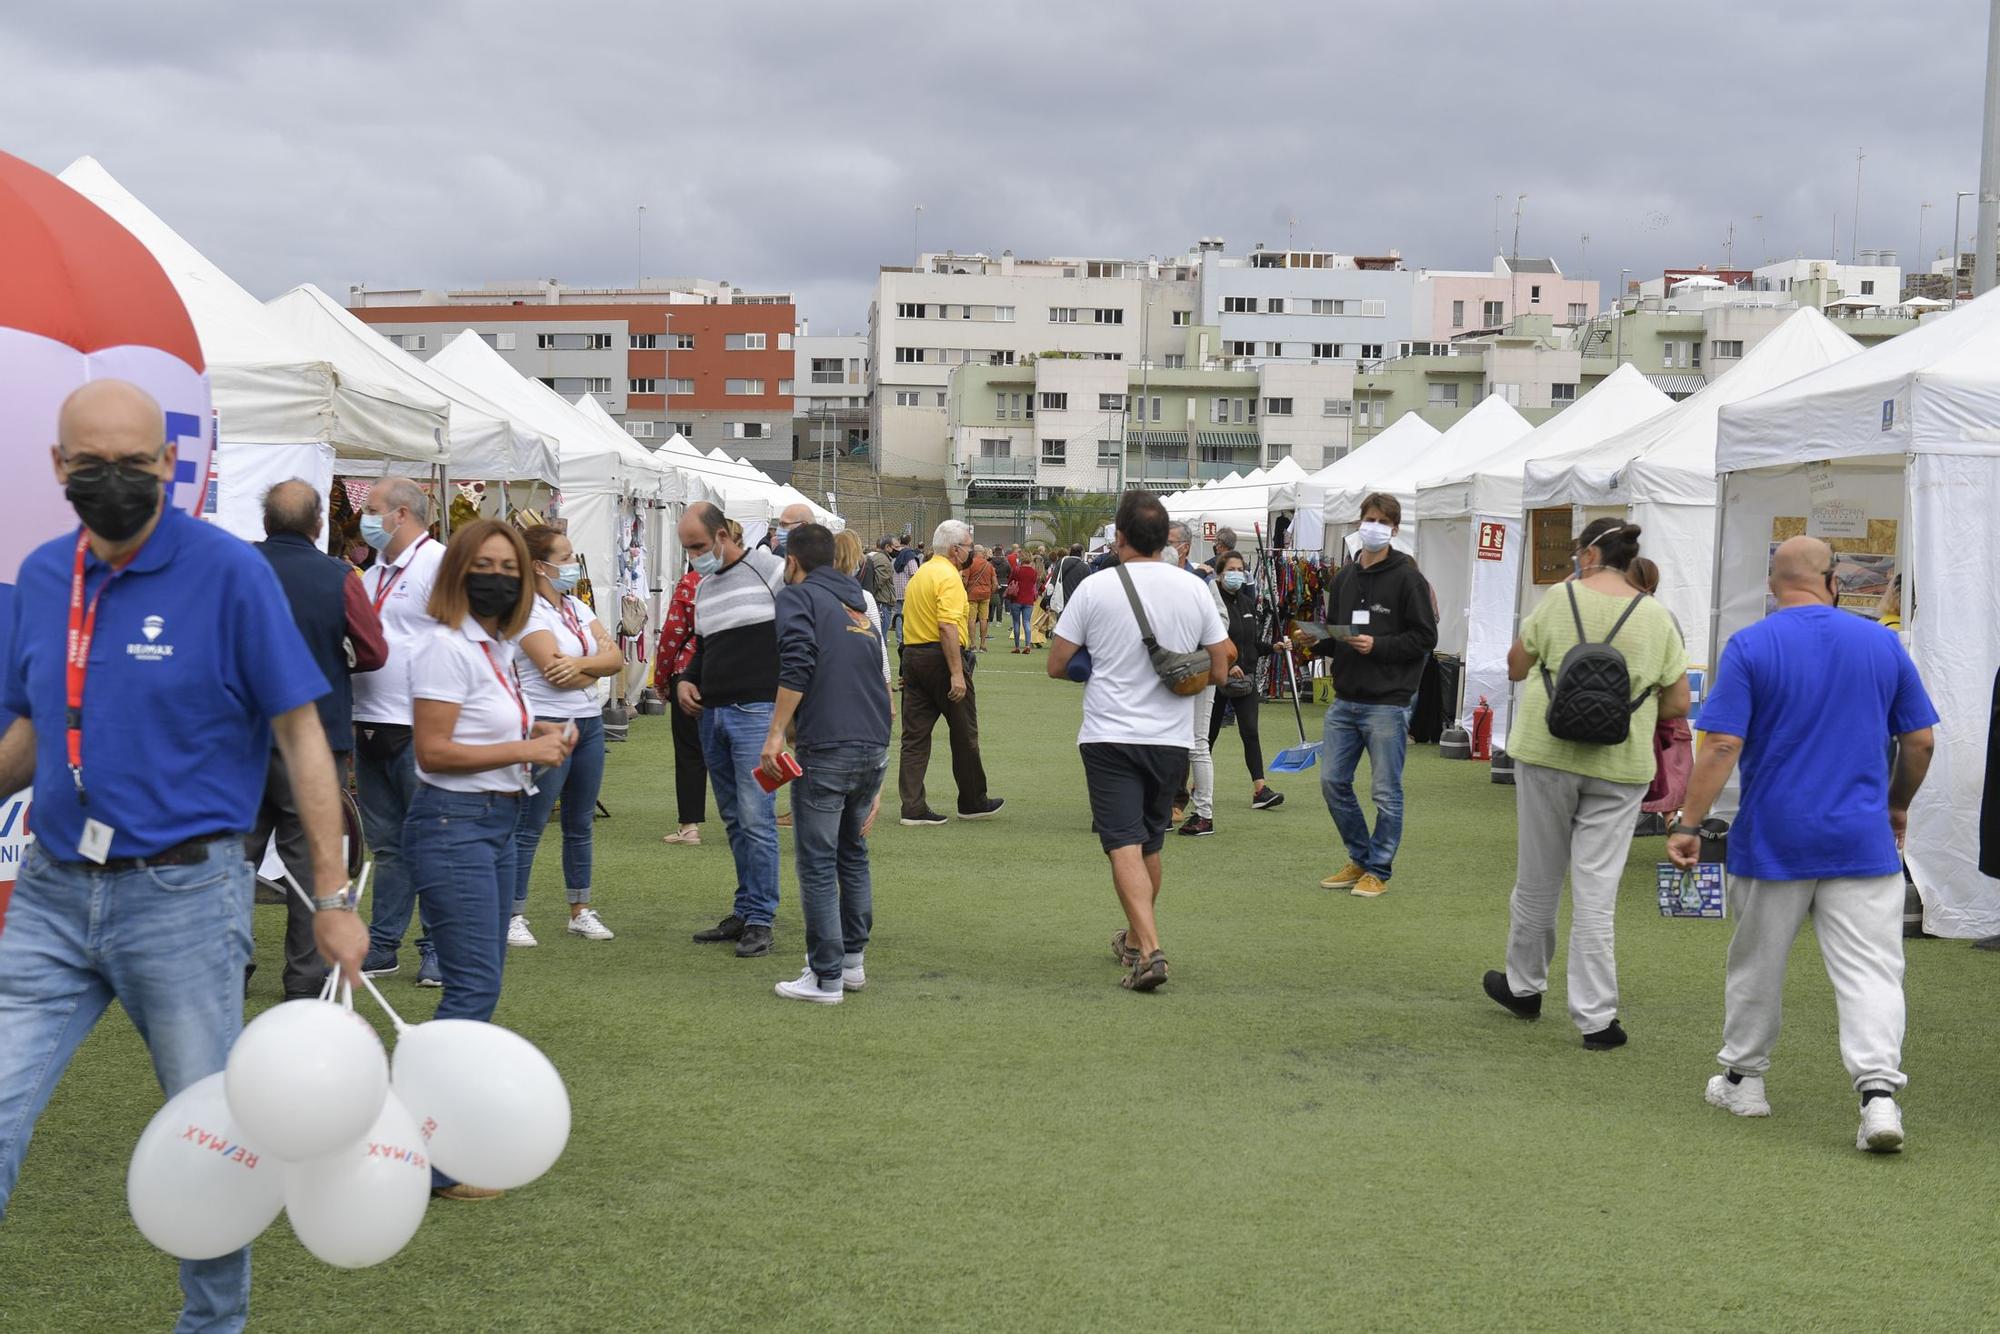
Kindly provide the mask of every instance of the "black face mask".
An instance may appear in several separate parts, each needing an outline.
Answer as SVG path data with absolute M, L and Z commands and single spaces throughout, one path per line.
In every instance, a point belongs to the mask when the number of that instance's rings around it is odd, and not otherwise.
M 152 473 L 125 464 L 94 463 L 71 468 L 65 490 L 66 497 L 86 529 L 110 542 L 122 542 L 136 536 L 159 510 L 163 492 L 162 480 Z
M 503 616 L 517 604 L 521 592 L 522 582 L 518 577 L 495 573 L 471 573 L 466 580 L 466 589 L 469 606 L 475 616 L 486 618 L 498 618 Z

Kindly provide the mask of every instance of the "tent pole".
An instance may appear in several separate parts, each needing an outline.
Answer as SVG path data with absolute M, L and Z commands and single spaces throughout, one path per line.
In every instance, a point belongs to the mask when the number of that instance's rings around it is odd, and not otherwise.
M 433 468 L 438 505 L 438 520 L 440 531 L 440 540 L 448 543 L 450 535 L 450 503 L 448 495 L 449 480 L 447 463 L 441 461 Z
M 1720 654 L 1720 623 L 1722 610 L 1724 554 L 1726 550 L 1727 520 L 1731 474 L 1724 473 L 1718 479 L 1718 488 L 1716 540 L 1712 578 L 1710 622 L 1704 693 L 1712 691 Z

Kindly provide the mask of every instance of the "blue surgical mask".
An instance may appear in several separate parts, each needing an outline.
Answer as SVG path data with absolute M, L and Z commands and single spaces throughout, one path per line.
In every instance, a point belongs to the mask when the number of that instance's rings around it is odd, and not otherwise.
M 1222 575 L 1222 581 L 1225 588 L 1232 592 L 1240 590 L 1248 580 L 1245 572 L 1238 570 L 1231 570 Z
M 377 551 L 383 551 L 390 542 L 391 536 L 382 516 L 365 511 L 359 518 L 359 531 L 362 538 L 369 546 Z
M 581 566 L 577 561 L 562 564 L 548 566 L 556 572 L 550 576 L 550 582 L 559 592 L 566 593 L 571 592 L 576 586 L 581 576 Z
M 780 556 L 784 554 L 788 540 L 790 530 L 781 525 L 772 529 L 772 540 L 771 549 L 773 553 Z
M 690 557 L 690 564 L 697 573 L 705 577 L 713 574 L 720 569 L 722 563 L 718 554 L 712 550 L 695 556 Z

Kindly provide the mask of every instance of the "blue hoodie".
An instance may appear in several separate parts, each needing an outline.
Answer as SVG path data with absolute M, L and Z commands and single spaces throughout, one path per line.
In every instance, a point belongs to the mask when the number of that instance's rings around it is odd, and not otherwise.
M 874 621 L 867 615 L 860 583 L 828 565 L 811 571 L 802 582 L 781 588 L 776 599 L 776 627 L 779 657 L 779 685 L 804 696 L 795 715 L 796 745 L 800 751 L 819 745 L 849 743 L 887 747 L 890 734 L 890 702 L 882 671 L 882 647 Z

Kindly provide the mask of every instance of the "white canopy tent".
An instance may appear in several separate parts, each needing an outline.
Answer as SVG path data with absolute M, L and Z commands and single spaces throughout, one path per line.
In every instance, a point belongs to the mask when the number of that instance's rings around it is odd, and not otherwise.
M 1418 483 L 1446 467 L 1474 460 L 1527 433 L 1532 427 L 1521 414 L 1497 395 L 1483 399 L 1434 440 L 1383 470 L 1371 469 L 1369 475 L 1344 477 L 1323 496 L 1324 513 L 1335 516 L 1327 522 L 1326 541 L 1332 545 L 1342 541 L 1357 528 L 1360 504 L 1370 493 L 1383 492 L 1396 498 L 1403 514 L 1397 548 L 1422 558 Z
M 1292 514 L 1290 547 L 1301 552 L 1318 552 L 1327 546 L 1326 496 L 1351 483 L 1372 489 L 1369 479 L 1418 460 L 1443 434 L 1414 412 L 1408 412 L 1379 434 L 1341 458 L 1314 473 L 1273 489 L 1268 508 L 1272 519 L 1285 511 Z M 1397 545 L 1407 551 L 1414 549 L 1414 527 L 1398 534 Z M 1345 523 L 1352 517 L 1341 513 L 1335 523 Z
M 1858 353 L 1861 346 L 1814 308 L 1797 311 L 1712 384 L 1657 416 L 1575 453 L 1528 463 L 1523 484 L 1524 510 L 1570 507 L 1572 534 L 1599 517 L 1622 517 L 1642 526 L 1642 548 L 1661 568 L 1659 599 L 1675 615 L 1687 637 L 1691 660 L 1700 666 L 1713 662 L 1708 650 L 1711 585 L 1716 542 L 1715 487 L 1717 417 L 1723 406 L 1748 399 Z M 1522 561 L 1518 598 L 1521 614 L 1531 611 L 1536 592 L 1532 562 Z
M 1418 485 L 1419 551 L 1439 604 L 1439 651 L 1463 656 L 1465 667 L 1459 713 L 1464 726 L 1481 696 L 1495 708 L 1493 742 L 1503 744 L 1509 716 L 1506 653 L 1513 637 L 1516 587 L 1523 535 L 1522 478 L 1525 465 L 1535 459 L 1573 452 L 1658 414 L 1672 403 L 1633 366 L 1625 363 L 1576 402 L 1533 429 L 1467 463 L 1452 463 L 1445 473 Z
M 59 177 L 119 222 L 151 252 L 177 290 L 195 326 L 207 363 L 218 432 L 215 467 L 218 495 L 215 522 L 249 540 L 262 539 L 261 497 L 272 483 L 298 476 L 326 491 L 337 460 L 395 460 L 427 470 L 446 465 L 447 404 L 434 394 L 408 394 L 375 382 L 362 367 L 325 357 L 302 345 L 264 307 L 115 180 L 93 157 L 83 157 L 70 164 Z
M 1249 541 L 1253 533 L 1267 523 L 1273 493 L 1305 478 L 1304 469 L 1289 455 L 1267 469 L 1260 468 L 1240 477 L 1233 473 L 1193 489 L 1161 498 L 1170 518 L 1190 525 L 1198 557 L 1210 550 L 1215 530 L 1226 527 L 1236 530 L 1240 544 Z
M 1730 635 L 1766 615 L 1766 581 L 1772 542 L 1803 527 L 1810 535 L 1867 534 L 1837 541 L 1842 592 L 1863 603 L 1891 569 L 1900 575 L 1909 650 L 1941 717 L 1936 757 L 1911 813 L 1905 857 L 1923 900 L 1925 929 L 1944 937 L 1970 938 L 2000 934 L 2000 884 L 1978 872 L 1979 823 L 1994 674 L 2000 659 L 2000 473 L 2000 292 L 1992 292 L 1900 336 L 1720 412 L 1716 448 L 1719 518 L 1713 634 L 1724 658 Z

